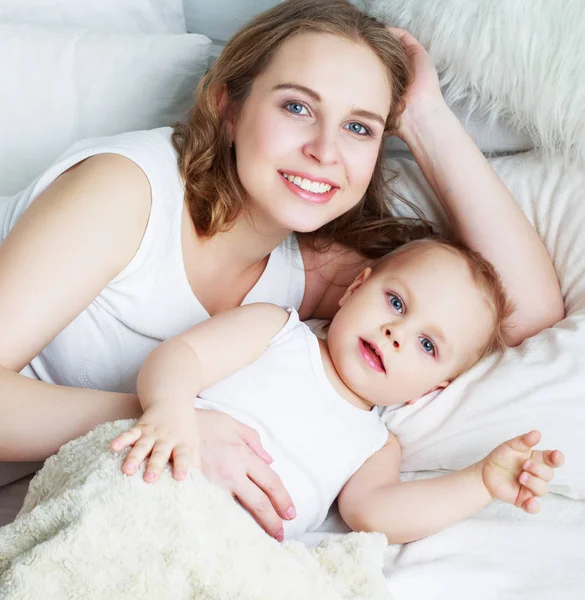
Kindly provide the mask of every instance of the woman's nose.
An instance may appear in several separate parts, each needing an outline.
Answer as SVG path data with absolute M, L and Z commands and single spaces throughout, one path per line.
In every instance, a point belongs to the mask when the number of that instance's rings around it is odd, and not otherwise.
M 321 128 L 315 130 L 312 138 L 305 144 L 304 149 L 305 155 L 322 164 L 333 164 L 337 163 L 339 159 L 335 136 L 333 132 Z

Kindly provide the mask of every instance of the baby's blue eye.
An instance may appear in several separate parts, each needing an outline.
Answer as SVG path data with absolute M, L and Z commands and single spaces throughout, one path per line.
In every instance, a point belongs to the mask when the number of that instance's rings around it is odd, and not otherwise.
M 404 310 L 404 306 L 402 300 L 397 296 L 393 294 L 389 294 L 388 299 L 390 306 L 400 314 L 402 314 Z
M 362 136 L 371 135 L 370 131 L 366 127 L 361 124 L 357 122 L 354 122 L 347 124 L 347 128 L 352 132 Z
M 427 338 L 422 337 L 424 338 L 420 338 L 420 342 L 423 349 L 426 352 L 434 355 L 436 351 L 435 346 L 433 342 Z
M 294 102 L 292 103 L 287 103 L 286 107 L 288 111 L 294 114 L 302 114 L 302 110 L 306 110 L 305 106 L 299 103 Z

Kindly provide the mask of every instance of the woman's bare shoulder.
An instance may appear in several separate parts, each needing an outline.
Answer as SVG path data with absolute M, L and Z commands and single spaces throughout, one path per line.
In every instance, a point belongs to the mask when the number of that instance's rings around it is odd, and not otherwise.
M 148 221 L 150 208 L 150 188 L 145 175 L 132 161 L 116 155 L 99 155 L 85 160 L 56 178 L 30 205 L 0 245 L 0 329 L 3 333 L 0 343 L 0 364 L 18 371 L 86 307 L 115 276 L 130 262 L 140 245 Z

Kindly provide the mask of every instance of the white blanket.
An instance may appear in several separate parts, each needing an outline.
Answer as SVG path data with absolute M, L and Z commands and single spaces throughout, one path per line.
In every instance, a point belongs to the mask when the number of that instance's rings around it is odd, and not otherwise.
M 386 540 L 381 534 L 355 534 L 335 537 L 314 549 L 299 542 L 278 543 L 263 532 L 247 513 L 224 491 L 208 482 L 200 473 L 192 473 L 185 482 L 174 482 L 168 469 L 157 484 L 146 484 L 140 476 L 128 477 L 121 472 L 122 457 L 109 451 L 110 440 L 129 427 L 129 420 L 99 426 L 89 434 L 62 447 L 58 454 L 50 458 L 31 484 L 23 508 L 14 522 L 0 529 L 0 596 L 3 600 L 66 599 L 167 600 L 228 600 L 318 599 L 323 600 L 381 600 L 390 598 L 382 570 Z

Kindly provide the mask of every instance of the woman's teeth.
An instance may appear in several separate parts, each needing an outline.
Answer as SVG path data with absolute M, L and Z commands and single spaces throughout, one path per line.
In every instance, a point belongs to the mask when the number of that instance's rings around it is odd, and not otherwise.
M 289 175 L 285 173 L 282 173 L 282 176 L 295 185 L 301 188 L 306 191 L 309 191 L 313 193 L 323 194 L 331 190 L 331 185 L 324 183 L 320 183 L 311 181 L 305 178 L 301 178 L 298 176 Z

